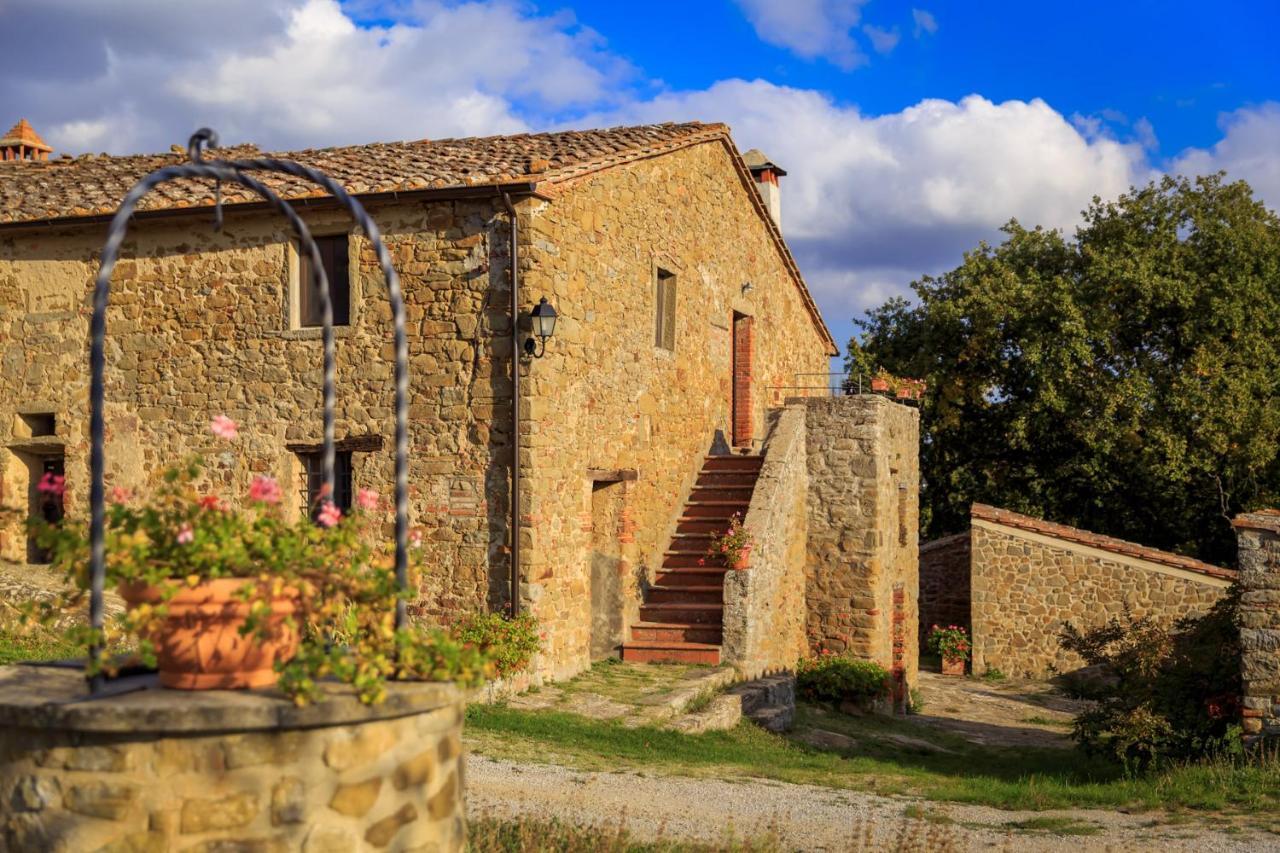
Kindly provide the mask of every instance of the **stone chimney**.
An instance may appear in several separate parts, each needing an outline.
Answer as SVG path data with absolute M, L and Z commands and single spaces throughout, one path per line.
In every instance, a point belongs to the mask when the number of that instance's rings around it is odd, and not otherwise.
M 751 149 L 742 156 L 754 179 L 768 209 L 776 225 L 781 229 L 779 179 L 788 173 L 767 158 L 759 149 Z
M 47 160 L 53 149 L 40 137 L 26 119 L 20 119 L 0 140 L 0 161 Z

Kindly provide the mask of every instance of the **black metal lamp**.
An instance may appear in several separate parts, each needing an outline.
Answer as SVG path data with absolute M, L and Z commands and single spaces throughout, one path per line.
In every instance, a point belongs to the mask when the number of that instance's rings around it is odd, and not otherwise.
M 544 354 L 546 341 L 553 335 L 558 315 L 553 306 L 548 303 L 547 297 L 542 297 L 530 314 L 533 335 L 526 339 L 524 346 L 526 354 L 534 358 L 540 358 Z

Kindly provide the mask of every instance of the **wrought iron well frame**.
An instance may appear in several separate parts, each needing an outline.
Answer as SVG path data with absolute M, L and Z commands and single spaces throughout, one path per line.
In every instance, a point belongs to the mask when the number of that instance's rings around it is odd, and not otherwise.
M 204 127 L 191 136 L 187 150 L 189 163 L 156 169 L 138 181 L 125 196 L 110 222 L 94 287 L 93 312 L 90 327 L 90 625 L 94 638 L 90 647 L 90 693 L 97 693 L 104 687 L 101 666 L 105 573 L 105 518 L 104 385 L 106 320 L 111 277 L 136 207 L 150 191 L 167 182 L 188 179 L 213 179 L 215 183 L 215 228 L 222 227 L 222 182 L 238 184 L 260 195 L 269 206 L 286 217 L 311 261 L 312 280 L 320 294 L 323 331 L 323 431 L 322 476 L 325 494 L 334 495 L 334 423 L 335 349 L 330 289 L 317 246 L 304 221 L 287 201 L 247 172 L 275 172 L 306 180 L 325 189 L 346 209 L 373 245 L 387 285 L 394 324 L 395 444 L 395 571 L 399 590 L 407 589 L 408 519 L 408 367 L 404 301 L 399 279 L 378 227 L 360 202 L 328 174 L 293 161 L 275 158 L 204 160 L 204 149 L 217 147 L 217 134 Z M 398 629 L 406 623 L 405 601 L 402 595 L 396 602 L 395 624 Z

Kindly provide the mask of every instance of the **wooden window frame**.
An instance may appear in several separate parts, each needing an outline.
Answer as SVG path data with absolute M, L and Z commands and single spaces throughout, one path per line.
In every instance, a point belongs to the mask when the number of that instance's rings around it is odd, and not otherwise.
M 333 306 L 334 327 L 351 326 L 352 294 L 350 262 L 351 256 L 351 235 L 347 232 L 336 234 L 313 235 L 328 273 Z M 296 261 L 296 278 L 293 289 L 291 312 L 293 321 L 291 325 L 296 329 L 320 328 L 322 323 L 319 293 L 311 290 L 310 259 L 295 241 L 293 248 Z

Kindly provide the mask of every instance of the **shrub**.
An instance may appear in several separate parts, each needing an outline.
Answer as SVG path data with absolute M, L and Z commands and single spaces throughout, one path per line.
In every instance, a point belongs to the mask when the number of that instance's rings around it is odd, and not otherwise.
M 523 670 L 528 667 L 534 655 L 541 651 L 542 637 L 539 624 L 532 614 L 525 612 L 513 617 L 494 612 L 472 614 L 464 617 L 455 624 L 450 633 L 460 642 L 476 647 L 493 665 L 497 677 L 504 677 Z
M 1106 755 L 1135 770 L 1167 762 L 1240 753 L 1241 749 L 1237 716 L 1241 693 L 1239 636 L 1235 620 L 1240 593 L 1234 588 L 1204 615 L 1185 617 L 1166 627 L 1148 618 L 1113 619 L 1085 632 L 1068 623 L 1059 637 L 1062 648 L 1079 654 L 1088 664 L 1099 669 L 1100 678 L 1072 681 L 1074 693 L 1095 702 L 1075 718 L 1072 737 L 1088 752 Z
M 888 672 L 876 662 L 855 659 L 846 655 L 823 654 L 815 658 L 801 660 L 797 666 L 796 684 L 799 695 L 806 700 L 838 703 L 845 701 L 864 702 L 890 694 L 890 677 Z

